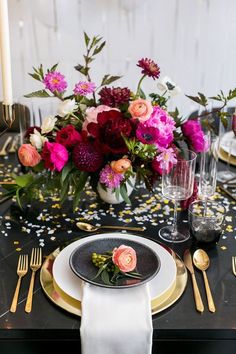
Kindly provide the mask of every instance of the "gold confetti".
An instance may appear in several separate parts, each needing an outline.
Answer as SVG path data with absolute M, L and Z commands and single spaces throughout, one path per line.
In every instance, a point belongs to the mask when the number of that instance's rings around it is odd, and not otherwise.
M 222 246 L 220 247 L 222 250 L 226 250 L 228 248 L 226 246 Z
M 19 243 L 19 241 L 14 241 L 14 245 L 18 245 Z
M 16 248 L 17 253 L 18 252 L 22 250 L 22 248 Z

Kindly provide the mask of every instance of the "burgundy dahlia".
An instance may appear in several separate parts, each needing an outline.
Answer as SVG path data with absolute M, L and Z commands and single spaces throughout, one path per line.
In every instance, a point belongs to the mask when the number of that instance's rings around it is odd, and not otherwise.
M 75 147 L 73 151 L 73 161 L 75 165 L 80 171 L 93 172 L 97 171 L 102 165 L 103 161 L 103 156 L 99 150 L 95 148 L 95 146 L 88 142 L 79 142 Z
M 143 69 L 141 72 L 143 74 L 153 78 L 154 80 L 159 78 L 160 74 L 160 69 L 158 65 L 153 61 L 151 59 L 145 58 L 141 58 L 143 59 L 139 60 L 137 66 Z
M 120 87 L 114 88 L 115 87 L 111 88 L 105 87 L 101 89 L 99 93 L 100 96 L 100 100 L 102 104 L 112 107 L 117 107 L 122 104 L 127 103 L 129 102 L 131 93 L 130 91 L 127 87 L 123 88 Z
M 104 154 L 111 153 L 117 154 L 122 153 L 126 153 L 127 149 L 126 145 L 122 136 L 130 137 L 134 134 L 135 124 L 131 119 L 124 117 L 120 111 L 116 110 L 110 110 L 98 114 L 97 119 L 97 123 L 92 122 L 87 125 L 87 129 L 90 135 L 95 139 L 96 143 L 100 145 L 101 150 Z

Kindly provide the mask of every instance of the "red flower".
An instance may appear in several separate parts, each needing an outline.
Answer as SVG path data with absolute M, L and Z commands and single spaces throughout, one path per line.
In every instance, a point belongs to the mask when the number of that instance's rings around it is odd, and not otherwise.
M 142 68 L 143 70 L 140 72 L 143 74 L 153 78 L 154 80 L 159 78 L 160 74 L 160 69 L 158 65 L 153 61 L 151 59 L 145 58 L 146 59 L 142 58 L 143 59 L 139 60 L 137 66 Z
M 58 130 L 56 137 L 56 142 L 68 148 L 70 148 L 82 140 L 80 133 L 77 131 L 73 125 L 68 125 L 59 131 Z
M 112 153 L 116 154 L 121 153 L 126 153 L 127 149 L 122 134 L 127 137 L 129 137 L 133 134 L 133 130 L 134 124 L 131 119 L 124 117 L 120 111 L 114 110 L 110 110 L 98 114 L 97 119 L 97 123 L 89 123 L 87 127 L 88 132 L 95 138 L 97 144 L 101 145 L 101 151 L 106 154 L 107 153 Z
M 99 94 L 101 98 L 100 99 L 101 103 L 108 106 L 113 107 L 117 107 L 122 104 L 127 103 L 129 102 L 131 93 L 129 89 L 127 87 L 123 88 L 119 87 L 115 88 L 113 87 L 111 88 L 105 87 L 100 90 Z

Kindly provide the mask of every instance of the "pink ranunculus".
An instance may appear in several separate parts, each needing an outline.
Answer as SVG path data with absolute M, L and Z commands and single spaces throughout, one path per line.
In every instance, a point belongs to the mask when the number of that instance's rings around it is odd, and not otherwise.
M 116 108 L 113 108 L 106 105 L 100 105 L 96 107 L 91 107 L 86 109 L 86 115 L 85 119 L 83 123 L 82 130 L 88 131 L 87 130 L 87 125 L 90 123 L 97 123 L 97 118 L 98 114 L 103 112 L 106 111 L 115 110 L 120 111 Z
M 66 126 L 57 132 L 56 138 L 56 142 L 59 143 L 67 148 L 70 148 L 74 146 L 74 145 L 82 140 L 82 138 L 80 134 L 75 128 L 73 125 L 68 125 Z
M 204 138 L 204 132 L 202 131 L 200 123 L 196 120 L 188 120 L 188 121 L 184 123 L 181 127 L 183 133 L 186 137 L 194 150 L 197 153 L 205 151 L 209 148 Z
M 33 167 L 37 165 L 41 160 L 41 156 L 38 152 L 35 147 L 30 144 L 22 144 L 18 151 L 18 156 L 20 161 L 24 166 Z
M 147 100 L 141 99 L 137 99 L 130 103 L 128 110 L 132 117 L 133 118 L 143 122 L 149 119 L 153 111 L 153 108 L 151 102 Z
M 44 161 L 45 165 L 46 168 L 51 170 L 52 171 L 57 170 L 59 173 L 63 168 L 68 161 L 69 155 L 67 149 L 62 145 L 58 143 L 55 143 L 45 142 L 42 153 L 42 157 Z
M 204 133 L 201 131 L 200 131 L 197 133 L 192 135 L 191 138 L 191 145 L 195 152 L 199 153 L 207 150 L 209 146 L 208 145 L 204 138 Z
M 182 124 L 181 128 L 183 133 L 186 137 L 189 137 L 193 135 L 194 134 L 199 133 L 197 132 L 201 131 L 201 127 L 200 123 L 196 120 L 189 120 Z
M 135 250 L 132 247 L 124 245 L 122 245 L 113 250 L 112 260 L 115 265 L 119 267 L 119 269 L 123 272 L 129 272 L 134 270 L 136 266 L 137 262 L 137 258 Z

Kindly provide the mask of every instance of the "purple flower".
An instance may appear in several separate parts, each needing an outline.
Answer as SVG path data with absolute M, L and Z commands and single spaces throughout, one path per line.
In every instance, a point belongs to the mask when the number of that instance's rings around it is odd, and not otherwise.
M 96 88 L 96 87 L 95 83 L 91 82 L 79 81 L 75 86 L 74 90 L 73 90 L 75 95 L 85 96 L 89 94 L 94 92 Z
M 157 172 L 162 175 L 162 174 L 169 173 L 173 166 L 177 161 L 175 152 L 173 148 L 168 148 L 170 149 L 165 149 L 162 153 L 155 157 L 152 163 L 152 166 L 153 170 Z
M 67 87 L 67 83 L 64 78 L 65 78 L 64 75 L 63 75 L 59 72 L 53 71 L 55 72 L 50 72 L 46 74 L 43 81 L 45 85 L 46 89 L 48 89 L 52 92 L 56 92 L 54 91 L 60 92 L 64 92 Z
M 140 123 L 136 131 L 136 136 L 140 142 L 141 141 L 144 144 L 156 144 L 158 140 L 158 132 L 157 128 L 153 127 L 146 126 L 145 123 Z
M 141 67 L 143 70 L 140 72 L 143 74 L 153 78 L 154 80 L 159 78 L 160 74 L 160 69 L 158 65 L 153 61 L 151 59 L 145 58 L 146 59 L 142 58 L 143 59 L 139 60 L 137 66 Z
M 106 187 L 111 189 L 116 188 L 120 186 L 120 182 L 124 179 L 124 175 L 120 173 L 117 173 L 112 170 L 111 166 L 107 164 L 101 171 L 100 174 L 100 180 L 99 178 L 100 183 L 104 184 Z

